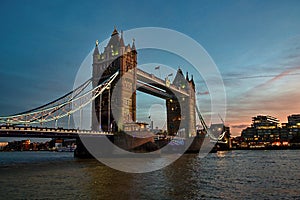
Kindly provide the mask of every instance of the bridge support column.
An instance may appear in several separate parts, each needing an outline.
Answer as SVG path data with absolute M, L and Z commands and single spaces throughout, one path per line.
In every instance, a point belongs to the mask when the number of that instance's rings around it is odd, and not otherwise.
M 136 71 L 137 63 L 137 50 L 136 52 L 134 41 L 131 47 L 130 45 L 124 46 L 123 35 L 120 37 L 118 32 L 115 28 L 109 41 L 103 52 L 99 52 L 97 42 L 93 55 L 93 87 L 96 87 L 108 78 L 118 71 L 120 72 L 117 78 L 111 85 L 110 89 L 104 91 L 101 97 L 96 98 L 92 108 L 92 130 L 99 131 L 100 127 L 101 127 L 103 131 L 107 131 L 111 132 L 120 131 L 123 129 L 123 124 L 134 122 L 136 121 L 136 87 L 137 75 Z
M 112 135 L 101 135 L 103 136 L 96 135 L 98 136 L 81 136 L 81 138 L 76 138 L 76 143 L 77 147 L 74 152 L 74 157 L 79 158 L 91 158 L 104 157 L 108 157 L 112 155 L 113 150 L 113 146 L 109 144 L 114 142 L 114 136 Z M 89 149 L 90 150 L 92 151 L 90 153 Z
M 187 138 L 196 136 L 196 120 L 195 105 L 196 101 L 195 96 L 195 87 L 193 79 L 189 79 L 187 73 L 186 79 L 183 75 L 181 69 L 178 69 L 177 73 L 174 79 L 173 84 L 179 88 L 187 93 L 187 95 L 175 94 L 176 98 L 171 99 L 167 99 L 166 103 L 167 109 L 167 114 L 168 132 L 170 135 L 174 135 L 178 134 L 181 137 Z
M 195 137 L 196 135 L 196 122 L 195 103 L 195 93 L 194 91 L 190 91 L 190 96 L 186 98 L 185 99 L 183 102 L 183 108 L 184 106 L 183 115 L 184 117 L 182 122 L 183 124 L 186 128 L 185 137 L 189 138 L 190 137 Z
M 93 157 L 90 153 L 86 148 L 82 142 L 78 137 L 76 140 L 76 144 L 77 146 L 74 152 L 74 157 L 79 158 L 93 158 Z

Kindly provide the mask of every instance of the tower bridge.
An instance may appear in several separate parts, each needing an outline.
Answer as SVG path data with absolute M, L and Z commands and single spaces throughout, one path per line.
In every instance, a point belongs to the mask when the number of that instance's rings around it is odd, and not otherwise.
M 165 100 L 167 115 L 167 131 L 169 135 L 175 135 L 180 130 L 185 130 L 183 137 L 188 138 L 196 136 L 196 105 L 195 86 L 193 77 L 189 78 L 188 74 L 184 76 L 182 70 L 178 69 L 172 84 L 167 78 L 163 80 L 145 71 L 138 69 L 137 52 L 134 40 L 131 45 L 125 45 L 123 37 L 115 28 L 110 39 L 103 52 L 99 52 L 98 41 L 93 52 L 92 77 L 76 89 L 57 99 L 42 106 L 15 115 L 0 117 L 0 137 L 50 137 L 77 138 L 81 135 L 92 136 L 105 136 L 125 132 L 126 126 L 136 123 L 136 91 L 140 91 L 144 93 L 158 97 Z M 86 130 L 72 129 L 70 126 L 71 116 L 78 112 L 80 116 L 80 125 L 84 119 L 82 117 L 82 109 L 92 103 L 92 115 L 91 130 Z M 67 118 L 67 127 L 57 128 L 58 121 Z M 44 123 L 54 122 L 55 128 L 44 127 Z M 91 84 L 93 88 L 86 93 L 86 88 Z
M 178 130 L 185 129 L 186 137 L 192 137 L 196 136 L 195 91 L 195 86 L 193 78 L 189 79 L 188 75 L 184 76 L 182 70 L 179 68 L 172 84 L 167 79 L 163 80 L 138 68 L 137 61 L 137 53 L 134 40 L 132 44 L 125 45 L 122 32 L 121 36 L 115 28 L 109 41 L 103 52 L 99 52 L 97 42 L 93 54 L 93 73 L 92 77 L 93 83 L 93 87 L 97 87 L 106 78 L 117 71 L 120 71 L 117 79 L 112 83 L 110 88 L 96 98 L 92 108 L 92 130 L 97 130 L 101 129 L 107 131 L 122 131 L 126 125 L 136 121 L 136 90 L 164 99 L 166 101 L 167 119 L 167 132 L 172 135 L 176 134 Z M 111 122 L 116 123 L 113 130 L 111 130 Z

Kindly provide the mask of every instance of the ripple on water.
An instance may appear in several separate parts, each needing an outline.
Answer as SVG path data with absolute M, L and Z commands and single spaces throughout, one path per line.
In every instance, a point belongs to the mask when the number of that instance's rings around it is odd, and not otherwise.
M 38 199 L 42 198 L 57 199 L 130 199 L 246 199 L 300 199 L 300 191 L 298 187 L 300 183 L 300 167 L 299 150 L 289 151 L 277 151 L 238 151 L 222 152 L 218 154 L 210 154 L 202 159 L 194 155 L 185 155 L 171 165 L 161 170 L 142 174 L 129 174 L 111 169 L 95 160 L 82 160 L 74 159 L 72 154 L 62 154 L 50 152 L 38 152 L 34 153 L 14 152 L 10 154 L 0 154 L 0 190 L 1 198 L 26 199 Z

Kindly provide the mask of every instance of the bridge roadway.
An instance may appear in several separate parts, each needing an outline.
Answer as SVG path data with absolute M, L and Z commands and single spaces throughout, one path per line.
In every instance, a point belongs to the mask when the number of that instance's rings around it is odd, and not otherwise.
M 101 132 L 85 130 L 68 129 L 58 128 L 35 127 L 17 126 L 9 126 L 4 125 L 0 126 L 0 137 L 15 137 L 36 138 L 78 138 L 81 136 L 87 137 L 92 136 L 112 136 L 113 134 L 114 133 L 105 132 Z
M 174 93 L 180 94 L 184 96 L 189 96 L 189 94 L 184 90 L 172 84 L 167 85 L 165 81 L 157 77 L 142 70 L 138 69 L 137 70 L 137 79 L 138 81 L 137 86 L 138 90 L 145 92 L 150 93 L 155 96 L 166 99 L 168 98 L 172 98 L 174 96 L 171 94 L 169 94 L 168 90 L 170 90 Z

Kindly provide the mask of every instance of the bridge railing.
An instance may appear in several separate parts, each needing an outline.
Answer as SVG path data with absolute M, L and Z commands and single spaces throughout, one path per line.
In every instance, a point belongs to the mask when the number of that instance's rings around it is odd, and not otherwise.
M 89 130 L 68 129 L 59 128 L 55 128 L 37 127 L 30 127 L 32 126 L 26 127 L 10 126 L 6 126 L 0 126 L 0 131 L 13 132 L 37 132 L 58 133 L 62 133 L 71 134 L 69 133 L 76 134 L 96 134 L 107 135 L 111 135 L 114 133 L 108 132 L 101 132 Z

